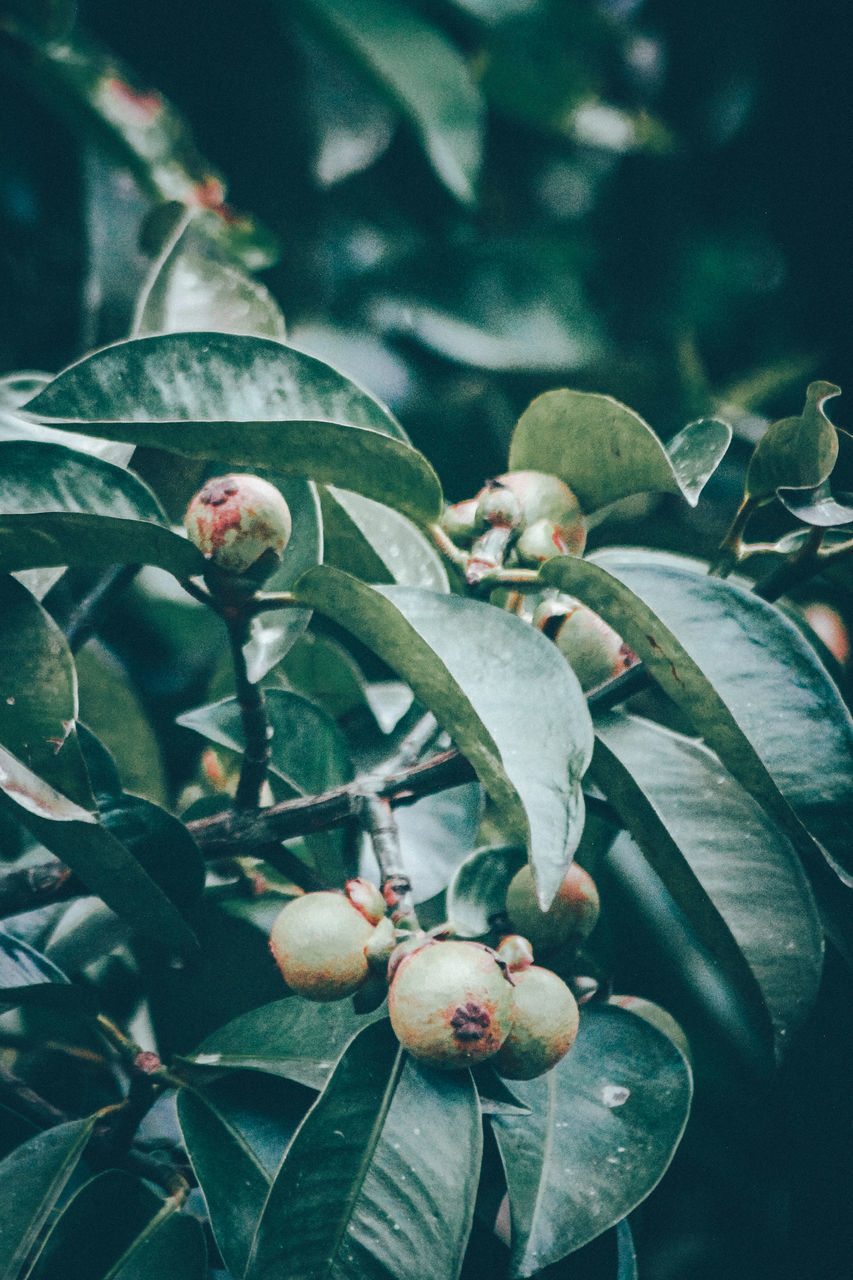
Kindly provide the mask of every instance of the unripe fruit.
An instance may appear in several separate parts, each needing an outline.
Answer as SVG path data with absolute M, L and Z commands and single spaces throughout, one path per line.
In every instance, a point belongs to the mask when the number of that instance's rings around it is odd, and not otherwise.
M 510 1030 L 493 1063 L 498 1073 L 509 1079 L 522 1080 L 531 1079 L 549 1070 L 568 1052 L 577 1034 L 579 1022 L 578 1006 L 570 990 L 558 976 L 547 969 L 532 965 L 512 974 L 514 983 L 510 999 Z
M 386 903 L 384 898 L 378 887 L 366 878 L 358 877 L 346 882 L 346 892 L 348 897 L 353 904 L 365 918 L 369 922 L 376 925 L 385 917 Z
M 280 558 L 290 538 L 292 526 L 290 510 L 284 498 L 274 485 L 254 475 L 234 474 L 209 480 L 190 502 L 185 518 L 189 538 L 212 564 L 227 573 L 242 574 L 266 554 L 273 563 Z
M 314 892 L 294 899 L 285 906 L 274 922 L 270 937 L 271 950 L 287 985 L 298 994 L 317 1001 L 331 1001 L 350 995 L 367 979 L 369 972 L 365 949 L 374 932 L 374 927 L 346 896 L 332 892 Z
M 636 655 L 615 631 L 602 618 L 580 602 L 567 595 L 561 594 L 555 598 L 544 600 L 533 613 L 533 625 L 553 639 L 573 669 L 584 691 L 588 691 L 621 674 L 637 661 Z
M 520 561 L 532 565 L 540 565 L 547 560 L 560 555 L 581 556 L 585 545 L 586 531 L 582 524 L 561 526 L 549 519 L 541 519 L 526 527 L 518 538 L 515 549 Z
M 512 934 L 506 936 L 501 940 L 497 949 L 500 958 L 512 973 L 528 968 L 533 964 L 533 951 L 529 940 L 518 934 Z
M 392 1027 L 401 1043 L 416 1058 L 442 1068 L 456 1068 L 474 1065 L 491 1057 L 498 1051 L 508 1032 L 511 984 L 490 948 L 472 942 L 451 940 L 428 943 L 405 956 L 397 967 L 389 990 L 388 1005 Z
M 514 529 L 521 524 L 523 515 L 521 502 L 512 489 L 503 485 L 499 482 L 492 482 L 481 491 L 477 503 L 476 514 L 477 522 L 491 526 L 504 526 Z
M 481 528 L 478 518 L 478 498 L 474 497 L 455 504 L 445 506 L 441 519 L 441 526 L 451 539 L 461 544 L 472 541 Z
M 581 555 L 586 539 L 586 527 L 582 510 L 576 496 L 566 484 L 557 477 L 534 471 L 514 471 L 498 476 L 495 483 L 511 491 L 520 502 L 522 514 L 521 539 L 525 532 L 541 522 L 547 522 L 540 530 L 551 524 L 570 554 Z M 557 546 L 543 558 L 563 552 Z
M 547 911 L 543 912 L 539 904 L 532 872 L 528 864 L 522 867 L 510 882 L 506 899 L 506 909 L 512 927 L 529 940 L 536 952 L 553 950 L 571 941 L 579 942 L 591 933 L 598 919 L 600 908 L 599 896 L 593 878 L 576 862 L 571 865 Z

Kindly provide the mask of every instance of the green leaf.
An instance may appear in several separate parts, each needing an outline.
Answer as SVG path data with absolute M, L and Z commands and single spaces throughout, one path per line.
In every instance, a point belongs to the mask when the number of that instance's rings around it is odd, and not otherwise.
M 350 999 L 326 1004 L 314 1003 L 295 997 L 289 997 L 263 1006 L 242 1015 L 207 1037 L 196 1054 L 184 1056 L 196 1065 L 220 1069 L 249 1069 L 282 1076 L 318 1090 L 324 1086 L 337 1058 L 347 1043 L 357 1032 L 384 1015 L 379 1011 L 363 1014 L 357 1013 Z
M 128 850 L 101 824 L 97 815 L 77 805 L 43 781 L 8 751 L 0 746 L 0 789 L 5 803 L 13 805 L 15 815 L 43 845 L 74 870 L 90 890 L 135 928 L 163 944 L 185 952 L 195 950 L 195 937 L 175 907 Z
M 477 601 L 404 587 L 368 587 L 340 571 L 323 566 L 306 574 L 296 586 L 297 597 L 335 619 L 388 663 L 413 689 L 419 701 L 432 712 L 470 762 L 508 827 L 509 837 L 526 846 L 543 904 L 552 900 L 581 836 L 584 811 L 581 779 L 591 756 L 592 734 L 588 710 L 576 678 L 555 647 L 543 635 L 514 616 Z
M 396 104 L 417 131 L 432 166 L 446 187 L 463 203 L 474 204 L 482 158 L 484 127 L 484 103 L 466 63 L 456 48 L 439 31 L 424 21 L 408 4 L 389 0 L 301 0 L 301 9 L 348 52 L 370 79 Z
M 831 679 L 802 634 L 778 609 L 731 581 L 708 576 L 703 564 L 663 553 L 614 549 L 595 553 L 595 563 L 560 557 L 543 568 L 542 581 L 579 597 L 612 625 L 647 665 L 652 676 L 686 714 L 733 775 L 776 820 L 805 858 L 815 859 L 814 837 L 820 841 L 839 877 L 853 883 L 853 721 Z
M 532 1109 L 529 1117 L 494 1116 L 492 1123 L 506 1171 L 512 1226 L 513 1248 L 511 1270 L 513 1276 L 530 1276 L 583 1245 L 623 1218 L 650 1193 L 667 1168 L 688 1119 L 692 1090 L 689 1066 L 668 1038 L 648 1023 L 617 1008 L 584 1005 L 578 1036 L 569 1054 L 548 1073 L 530 1082 L 513 1081 L 513 1092 Z
M 30 1269 L 25 1264 L 56 1203 L 78 1163 L 97 1117 L 63 1123 L 37 1135 L 13 1151 L 0 1165 L 0 1201 L 3 1205 L 3 1213 L 0 1217 L 0 1280 L 24 1280 Z
M 156 1217 L 145 1231 L 141 1233 L 103 1280 L 150 1280 L 154 1276 L 159 1280 L 207 1280 L 207 1255 L 202 1223 L 188 1214 L 181 1214 L 167 1208 Z
M 301 574 L 323 561 L 324 537 L 320 507 L 316 486 L 312 482 L 299 477 L 266 473 L 265 477 L 276 485 L 290 508 L 293 524 L 293 530 L 280 566 L 264 584 L 264 590 L 270 592 L 288 591 Z M 262 679 L 281 659 L 304 633 L 311 619 L 311 610 L 291 607 L 265 611 L 252 618 L 249 638 L 243 647 L 248 677 L 254 683 Z
M 807 389 L 805 406 L 802 415 L 783 419 L 773 424 L 757 444 L 748 467 L 744 495 L 756 503 L 769 501 L 780 487 L 813 488 L 827 480 L 834 466 L 838 453 L 838 440 L 836 429 L 826 416 L 823 409 L 825 401 L 841 394 L 840 388 L 828 382 L 815 381 Z
M 97 1001 L 91 989 L 72 984 L 64 973 L 50 959 L 19 939 L 0 929 L 0 1013 L 19 1006 L 76 1011 L 97 1012 Z
M 402 1067 L 404 1052 L 384 1018 L 361 1030 L 346 1049 L 318 1099 L 301 1124 L 272 1185 L 260 1219 L 246 1275 L 253 1280 L 272 1275 L 281 1280 L 287 1276 L 307 1280 L 329 1275 L 341 1250 L 352 1212 L 385 1122 Z
M 405 851 L 406 867 L 413 884 L 413 894 L 416 905 L 426 901 L 445 889 L 459 865 L 468 855 L 475 843 L 482 812 L 482 791 L 478 783 L 467 783 L 420 799 L 412 804 L 399 807 L 394 813 L 402 847 Z M 380 875 L 378 864 L 363 852 L 360 873 L 377 882 Z M 524 853 L 520 850 L 520 860 L 524 861 Z
M 186 911 L 199 901 L 205 882 L 205 863 L 195 842 L 185 826 L 177 817 L 147 799 L 122 792 L 119 796 L 99 797 L 99 807 L 102 824 L 133 856 L 149 876 L 181 911 Z
M 441 487 L 431 466 L 421 454 L 389 433 L 398 431 L 392 417 L 373 397 L 325 363 L 272 340 L 234 334 L 190 333 L 143 337 L 112 345 L 69 367 L 27 405 L 28 414 L 51 425 L 162 448 L 177 454 L 309 476 L 319 482 L 343 485 L 396 508 L 422 524 L 436 519 L 442 510 Z
M 525 863 L 524 851 L 514 846 L 498 846 L 476 849 L 459 867 L 448 889 L 447 898 L 447 917 L 456 933 L 464 937 L 482 937 L 493 931 L 494 922 L 506 916 L 506 892 L 510 881 Z
M 800 488 L 779 488 L 776 495 L 785 508 L 798 519 L 809 525 L 825 529 L 853 522 L 853 499 L 850 494 L 843 495 L 845 503 L 837 502 L 828 480 L 816 486 Z
M 364 1030 L 351 1042 L 324 1091 L 299 1130 L 273 1186 L 256 1239 L 256 1252 L 246 1277 L 291 1276 L 312 1280 L 328 1275 L 375 1280 L 427 1275 L 433 1280 L 456 1280 L 470 1227 L 481 1156 L 481 1133 L 477 1097 L 468 1073 L 438 1073 L 421 1067 L 405 1058 L 386 1020 Z M 291 1193 L 298 1177 L 299 1197 Z
M 277 303 L 267 289 L 234 263 L 228 261 L 212 238 L 206 234 L 192 210 L 186 209 L 154 264 L 138 300 L 132 329 L 134 336 L 158 333 L 192 331 L 212 328 L 227 332 L 250 334 L 285 342 L 286 332 L 284 318 Z
M 247 1082 L 247 1075 L 237 1072 L 201 1090 L 182 1089 L 178 1096 L 178 1116 L 186 1148 L 207 1203 L 212 1230 L 227 1267 L 235 1277 L 244 1274 L 257 1225 L 277 1169 L 312 1096 L 283 1080 L 257 1076 Z
M 599 737 L 591 771 L 680 908 L 746 1006 L 759 1039 L 766 1040 L 771 1018 L 779 1051 L 814 1006 L 820 982 L 823 952 L 822 928 L 811 890 L 792 846 L 755 801 L 728 775 L 707 747 L 633 716 L 610 715 L 596 724 Z M 744 963 L 751 970 L 745 982 Z
M 321 709 L 297 694 L 281 689 L 265 690 L 265 699 L 272 729 L 270 770 L 286 783 L 293 795 L 313 795 L 353 778 L 353 769 L 346 740 L 334 721 Z M 194 730 L 213 742 L 242 753 L 245 743 L 241 712 L 236 698 L 229 699 L 188 712 L 179 717 L 177 723 Z
M 101 1277 L 125 1251 L 130 1242 L 151 1223 L 164 1203 L 148 1186 L 137 1178 L 117 1169 L 110 1169 L 86 1181 L 64 1206 L 46 1241 L 34 1274 L 34 1280 L 67 1280 L 72 1277 L 93 1276 Z
M 204 561 L 193 545 L 169 530 L 163 513 L 151 490 L 124 468 L 61 444 L 16 440 L 0 444 L 0 569 L 7 572 L 46 566 L 89 564 L 104 565 L 140 561 L 157 564 L 182 577 L 203 571 Z
M 92 802 L 87 774 L 76 736 L 77 694 L 76 675 L 70 651 L 60 628 L 24 587 L 12 577 L 0 575 L 0 744 L 46 782 L 83 805 Z
M 417 586 L 443 593 L 449 592 L 448 578 L 443 562 L 434 547 L 411 521 L 389 507 L 343 489 L 328 486 L 321 494 L 324 534 L 326 545 L 325 563 L 341 568 L 370 583 L 396 583 L 400 585 Z
M 85 756 L 93 791 L 119 795 L 125 789 L 160 804 L 166 803 L 168 788 L 162 750 L 158 735 L 136 691 L 131 675 L 119 659 L 96 639 L 92 637 L 75 656 L 79 688 L 79 704 L 78 737 Z M 97 724 L 99 739 L 86 728 L 86 723 Z M 108 773 L 111 785 L 105 781 Z
M 557 475 L 575 492 L 586 514 L 635 493 L 656 492 L 680 494 L 694 507 L 701 491 L 725 453 L 731 438 L 731 427 L 714 419 L 703 419 L 688 426 L 674 438 L 667 450 L 641 416 L 609 396 L 563 389 L 544 393 L 533 401 L 516 424 L 510 445 L 509 464 L 512 470 L 529 469 Z

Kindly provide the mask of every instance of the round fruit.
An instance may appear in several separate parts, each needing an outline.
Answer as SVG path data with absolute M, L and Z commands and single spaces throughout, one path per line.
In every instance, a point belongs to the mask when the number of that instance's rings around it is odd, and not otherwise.
M 346 896 L 332 892 L 315 892 L 294 899 L 285 906 L 274 922 L 270 937 L 270 947 L 287 985 L 298 994 L 317 1001 L 331 1001 L 350 995 L 367 979 L 369 970 L 364 948 L 374 933 L 374 927 Z
M 278 489 L 270 483 L 254 475 L 234 474 L 209 480 L 190 502 L 185 518 L 188 535 L 207 560 L 228 573 L 242 574 L 266 554 L 273 560 L 280 558 L 290 538 L 292 525 L 289 507 Z
M 388 1002 L 391 1024 L 399 1040 L 414 1057 L 438 1067 L 453 1068 L 472 1066 L 491 1057 L 498 1051 L 508 1032 L 511 985 L 491 949 L 473 942 L 450 940 L 427 943 L 404 957 L 396 969 L 389 992 Z
M 586 525 L 580 505 L 573 491 L 558 477 L 535 471 L 510 471 L 497 477 L 494 483 L 512 492 L 522 506 L 521 537 L 540 522 L 547 522 L 559 536 L 561 544 L 538 559 L 565 553 L 563 546 L 569 549 L 570 554 L 581 555 L 586 539 Z
M 535 609 L 532 624 L 553 639 L 573 669 L 584 691 L 588 691 L 621 674 L 637 661 L 636 656 L 617 633 L 602 618 L 580 602 L 569 596 L 561 595 L 544 601 Z
M 558 948 L 572 940 L 580 941 L 591 933 L 597 921 L 600 908 L 599 896 L 593 878 L 576 862 L 571 865 L 547 911 L 543 912 L 539 904 L 531 869 L 527 864 L 514 876 L 507 891 L 506 908 L 512 927 L 529 940 L 535 951 L 546 951 Z
M 516 552 L 520 560 L 531 565 L 540 565 L 545 561 L 559 555 L 569 555 L 580 556 L 584 549 L 586 538 L 585 527 L 581 524 L 561 526 L 549 519 L 540 519 L 525 527 L 516 544 Z
M 578 1006 L 570 990 L 558 976 L 547 969 L 532 965 L 512 974 L 514 983 L 510 999 L 510 1030 L 493 1063 L 499 1074 L 509 1079 L 524 1080 L 531 1079 L 551 1069 L 568 1051 L 575 1039 L 579 1023 Z
M 461 543 L 470 542 L 481 528 L 478 518 L 478 499 L 474 497 L 455 504 L 449 504 L 445 506 L 441 521 L 441 526 L 451 539 Z

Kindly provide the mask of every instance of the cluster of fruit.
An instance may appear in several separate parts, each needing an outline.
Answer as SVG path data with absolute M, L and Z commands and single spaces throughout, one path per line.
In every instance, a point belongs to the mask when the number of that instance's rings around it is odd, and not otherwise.
M 588 936 L 598 917 L 598 895 L 590 876 L 574 863 L 548 913 L 540 911 L 529 869 L 525 866 L 512 881 L 507 894 L 507 912 L 511 925 L 525 931 L 506 936 L 496 950 L 479 942 L 411 933 L 399 942 L 378 888 L 362 878 L 348 882 L 346 894 L 316 891 L 294 899 L 283 908 L 273 926 L 269 944 L 287 985 L 296 993 L 321 1002 L 354 994 L 374 972 L 384 973 L 389 983 L 388 1006 L 392 1028 L 403 1046 L 418 1059 L 443 1068 L 474 1066 L 487 1059 L 507 1079 L 531 1079 L 550 1069 L 569 1051 L 578 1030 L 578 1006 L 570 988 L 555 973 L 534 963 L 530 935 L 546 949 Z
M 556 555 L 582 555 L 586 541 L 586 523 L 576 496 L 559 478 L 534 471 L 514 471 L 490 480 L 476 497 L 447 507 L 441 520 L 445 532 L 456 545 L 467 552 L 465 575 L 472 586 L 498 567 L 536 568 Z M 518 614 L 553 639 L 574 670 L 585 692 L 622 673 L 637 661 L 635 654 L 606 622 L 586 606 L 566 593 L 509 591 L 492 599 Z

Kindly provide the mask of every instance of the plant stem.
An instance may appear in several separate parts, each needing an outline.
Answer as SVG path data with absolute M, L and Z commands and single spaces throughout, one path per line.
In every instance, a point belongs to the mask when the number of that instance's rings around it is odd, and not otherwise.
M 377 794 L 368 792 L 363 797 L 363 823 L 370 836 L 374 852 L 381 871 L 381 887 L 383 895 L 391 911 L 391 919 L 395 926 L 416 930 L 420 928 L 415 909 L 412 892 L 412 885 L 402 859 L 398 829 L 390 801 Z
M 235 801 L 238 810 L 258 809 L 260 802 L 261 790 L 266 779 L 271 755 L 270 743 L 272 732 L 262 688 L 249 680 L 243 647 L 247 637 L 249 624 L 246 614 L 242 611 L 234 617 L 225 618 L 232 653 L 237 699 L 241 714 L 244 739 L 244 752 Z

